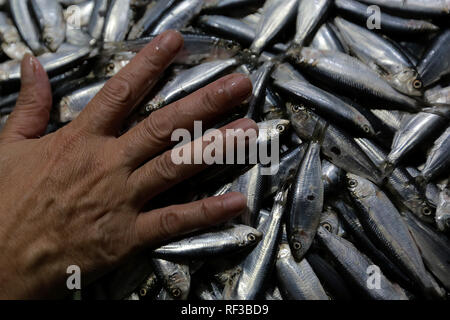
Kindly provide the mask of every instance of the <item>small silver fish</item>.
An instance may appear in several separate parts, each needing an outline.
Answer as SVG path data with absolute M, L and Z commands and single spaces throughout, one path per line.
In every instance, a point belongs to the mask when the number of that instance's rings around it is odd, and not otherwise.
M 22 60 L 23 56 L 29 52 L 31 55 L 31 50 L 23 43 L 17 30 L 11 19 L 4 13 L 0 11 L 0 36 L 1 48 L 6 55 L 10 58 L 14 60 Z
M 161 281 L 163 285 L 163 287 L 171 298 L 172 299 L 182 300 L 186 300 L 190 291 L 191 279 L 189 270 L 189 266 L 187 264 L 177 263 L 171 261 L 160 259 L 155 258 L 151 260 L 156 274 Z
M 162 90 L 156 94 L 154 98 L 145 105 L 145 112 L 148 113 L 156 110 L 185 96 L 202 87 L 208 83 L 216 79 L 227 70 L 234 66 L 238 63 L 237 59 L 232 58 L 232 59 L 212 61 L 204 63 L 190 69 L 184 70 L 165 86 L 164 86 Z
M 150 34 L 155 35 L 159 34 L 167 30 L 172 29 L 179 30 L 187 25 L 200 11 L 202 7 L 204 0 L 181 0 L 161 18 L 155 27 L 151 28 Z
M 154 250 L 152 254 L 153 256 L 167 259 L 172 258 L 204 258 L 234 253 L 242 250 L 248 247 L 256 245 L 262 237 L 262 233 L 255 229 L 244 225 L 230 225 L 223 228 L 204 233 L 197 234 L 165 245 Z
M 88 31 L 91 36 L 95 39 L 101 39 L 103 34 L 104 27 L 107 15 L 109 0 L 96 0 L 95 3 L 88 27 Z
M 130 0 L 111 0 L 113 1 L 110 6 L 105 23 L 103 40 L 106 42 L 115 42 L 124 40 L 128 31 L 128 29 L 131 17 L 131 11 Z
M 32 18 L 28 6 L 28 0 L 15 0 L 9 2 L 10 6 L 11 13 L 14 20 L 17 28 L 20 34 L 28 46 L 34 53 L 36 55 L 40 55 L 46 51 L 44 45 L 41 43 L 39 31 Z
M 250 48 L 253 52 L 260 53 L 269 43 L 276 36 L 280 33 L 295 13 L 295 9 L 298 4 L 298 0 L 270 0 L 265 3 L 262 16 L 258 24 L 256 32 L 256 37 Z
M 58 115 L 58 121 L 62 123 L 70 122 L 76 118 L 90 101 L 103 87 L 107 80 L 102 80 L 102 81 L 94 83 L 76 90 L 67 95 L 62 98 L 57 107 Z
M 293 42 L 294 43 L 299 46 L 304 46 L 308 44 L 307 41 L 313 37 L 315 32 L 320 25 L 320 22 L 324 20 L 328 11 L 331 7 L 334 1 L 328 0 L 300 0 L 298 5 L 297 22 L 297 30 Z
M 61 5 L 57 2 L 53 0 L 31 0 L 31 3 L 40 26 L 42 33 L 42 37 L 45 44 L 52 52 L 56 52 L 61 45 L 65 39 L 65 32 L 66 24 L 63 15 L 63 11 Z

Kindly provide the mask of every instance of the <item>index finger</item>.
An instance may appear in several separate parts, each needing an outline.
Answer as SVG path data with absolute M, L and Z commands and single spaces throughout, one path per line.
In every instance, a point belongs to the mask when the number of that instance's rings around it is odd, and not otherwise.
M 161 74 L 173 60 L 183 44 L 183 39 L 180 33 L 176 31 L 170 30 L 158 36 L 135 56 L 127 66 L 122 69 L 119 73 L 106 82 L 101 91 L 97 94 L 73 123 L 77 125 L 84 126 L 88 132 L 100 134 L 116 134 L 125 118 L 131 111 L 145 96 L 157 82 Z

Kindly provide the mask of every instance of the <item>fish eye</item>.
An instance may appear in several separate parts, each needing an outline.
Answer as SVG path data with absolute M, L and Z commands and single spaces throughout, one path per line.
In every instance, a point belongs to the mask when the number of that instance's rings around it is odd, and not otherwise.
M 227 42 L 226 44 L 226 48 L 230 50 L 234 48 L 234 44 L 230 42 Z
M 301 107 L 297 105 L 293 105 L 292 108 L 293 112 L 298 113 L 301 109 Z
M 339 156 L 341 153 L 340 149 L 337 147 L 332 147 L 331 149 L 331 153 L 332 151 L 335 155 Z
M 172 290 L 171 291 L 172 296 L 176 298 L 180 296 L 181 296 L 181 290 L 178 288 L 176 288 Z
M 148 291 L 144 288 L 141 288 L 139 292 L 140 296 L 146 296 L 147 292 Z
M 321 225 L 329 232 L 332 232 L 332 228 L 333 229 L 331 225 L 328 223 L 326 222 Z
M 364 132 L 369 133 L 370 131 L 370 129 L 368 125 L 363 125 L 363 127 L 362 127 L 364 131 Z
M 422 80 L 421 82 L 419 79 L 416 79 L 415 81 L 414 79 L 413 86 L 416 89 L 421 89 L 423 86 Z
M 106 68 L 108 72 L 110 72 L 114 70 L 115 68 L 115 67 L 114 63 L 109 63 L 111 64 L 108 64 Z
M 294 251 L 295 250 L 300 250 L 302 247 L 301 243 L 297 241 L 296 240 L 293 244 Z
M 356 180 L 352 179 L 350 180 L 349 181 L 349 185 L 351 188 L 355 188 L 358 184 L 358 182 Z
M 315 200 L 315 196 L 311 194 L 312 195 L 308 195 L 307 198 L 307 200 L 311 201 Z
M 422 210 L 422 213 L 427 216 L 428 216 L 432 213 L 431 209 L 427 206 L 424 206 Z
M 46 37 L 44 38 L 44 42 L 47 46 L 48 45 L 52 44 L 53 40 L 51 37 Z
M 283 125 L 277 125 L 276 128 L 277 131 L 280 132 L 280 133 L 285 131 L 285 126 Z
M 256 237 L 253 233 L 249 233 L 247 236 L 247 240 L 251 242 L 252 242 L 256 241 Z

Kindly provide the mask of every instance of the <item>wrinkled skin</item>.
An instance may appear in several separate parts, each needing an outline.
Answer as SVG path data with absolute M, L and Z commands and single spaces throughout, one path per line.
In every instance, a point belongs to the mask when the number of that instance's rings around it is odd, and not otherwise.
M 63 297 L 66 293 L 67 268 L 71 265 L 80 265 L 83 286 L 97 278 L 142 248 L 154 246 L 174 236 L 223 222 L 240 214 L 246 206 L 246 199 L 238 192 L 187 204 L 179 205 L 143 212 L 143 206 L 158 194 L 203 169 L 205 165 L 175 165 L 171 160 L 170 151 L 162 152 L 172 145 L 169 138 L 176 127 L 192 129 L 194 120 L 211 120 L 234 107 L 248 97 L 252 90 L 250 81 L 242 75 L 230 75 L 215 82 L 185 98 L 154 113 L 122 136 L 118 134 L 125 118 L 156 82 L 160 74 L 171 62 L 184 42 L 178 32 L 168 31 L 158 37 L 138 54 L 129 65 L 107 83 L 103 89 L 86 107 L 77 119 L 56 132 L 43 136 L 49 118 L 51 95 L 48 77 L 36 58 L 26 55 L 22 63 L 22 88 L 16 107 L 0 135 L 0 298 L 44 298 Z M 240 119 L 222 128 L 258 129 L 254 121 Z

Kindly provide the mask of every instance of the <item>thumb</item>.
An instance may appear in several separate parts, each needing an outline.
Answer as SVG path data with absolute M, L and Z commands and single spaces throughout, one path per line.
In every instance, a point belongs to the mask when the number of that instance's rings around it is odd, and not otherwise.
M 45 132 L 49 119 L 49 115 L 52 104 L 51 88 L 48 77 L 44 69 L 38 60 L 30 54 L 26 54 L 23 59 L 21 65 L 21 89 L 14 109 L 7 121 L 1 135 L 2 140 L 14 141 L 31 138 L 35 138 L 41 136 Z

